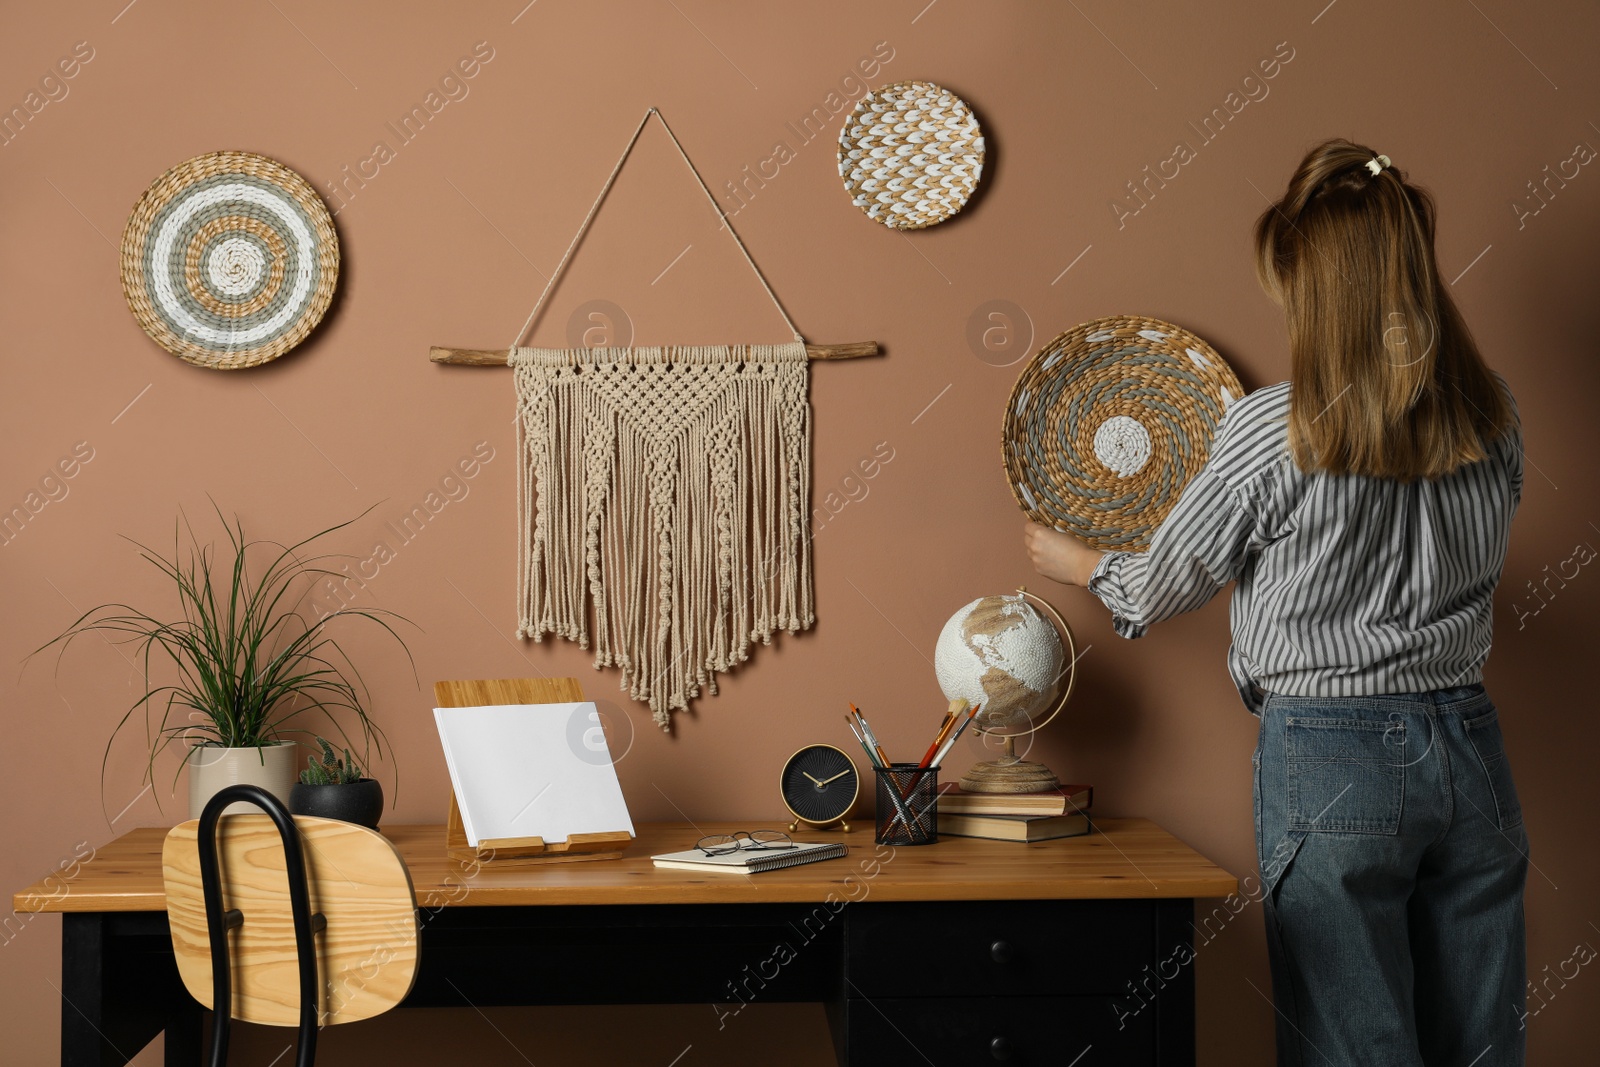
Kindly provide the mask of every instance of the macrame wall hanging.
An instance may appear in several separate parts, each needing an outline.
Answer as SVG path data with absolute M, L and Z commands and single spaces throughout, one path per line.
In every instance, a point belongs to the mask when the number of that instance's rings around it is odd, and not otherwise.
M 808 346 L 662 116 L 654 107 L 643 117 L 509 350 L 432 349 L 434 362 L 515 369 L 518 439 L 518 636 L 541 640 L 550 633 L 595 649 L 595 668 L 617 667 L 630 698 L 647 703 L 662 729 L 703 690 L 716 694 L 716 676 L 747 660 L 754 642 L 769 643 L 774 632 L 807 630 L 814 621 L 809 531 L 810 439 L 807 361 L 875 355 L 876 343 Z M 550 349 L 521 346 L 651 116 L 658 119 L 794 336 L 785 344 Z

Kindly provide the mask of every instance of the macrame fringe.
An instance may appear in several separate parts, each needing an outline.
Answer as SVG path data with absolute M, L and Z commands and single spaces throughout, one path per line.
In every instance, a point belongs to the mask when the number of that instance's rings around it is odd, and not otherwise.
M 595 649 L 594 667 L 619 667 L 621 689 L 650 707 L 657 724 L 670 731 L 670 711 L 685 710 L 703 688 L 716 694 L 715 676 L 746 660 L 753 642 L 769 644 L 774 631 L 798 632 L 814 625 L 810 543 L 804 527 L 810 480 L 809 368 L 804 343 L 776 345 L 574 349 L 513 348 L 510 357 L 518 388 L 519 636 L 538 641 L 550 633 Z

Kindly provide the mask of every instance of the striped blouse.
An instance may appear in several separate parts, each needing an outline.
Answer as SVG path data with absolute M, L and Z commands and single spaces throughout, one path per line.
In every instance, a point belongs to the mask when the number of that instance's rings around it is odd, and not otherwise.
M 1109 552 L 1095 568 L 1087 587 L 1110 609 L 1117 634 L 1136 639 L 1152 624 L 1203 605 L 1230 581 L 1237 580 L 1231 604 L 1232 641 L 1227 666 L 1248 710 L 1259 715 L 1266 693 L 1337 697 L 1425 691 L 1480 682 L 1492 635 L 1492 596 L 1503 567 L 1511 519 L 1520 501 L 1523 473 L 1520 420 L 1494 444 L 1488 457 L 1440 479 L 1405 484 L 1395 480 L 1300 471 L 1286 446 L 1290 382 L 1261 389 L 1231 405 L 1218 430 L 1207 463 L 1187 486 L 1144 553 Z

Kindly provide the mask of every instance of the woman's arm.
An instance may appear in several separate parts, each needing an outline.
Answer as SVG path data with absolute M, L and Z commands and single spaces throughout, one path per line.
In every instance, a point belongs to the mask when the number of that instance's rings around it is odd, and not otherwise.
M 1220 423 L 1206 463 L 1184 487 L 1144 552 L 1096 551 L 1073 536 L 1042 526 L 1030 525 L 1024 539 L 1034 566 L 1046 577 L 1087 588 L 1111 610 L 1115 632 L 1124 637 L 1138 638 L 1154 623 L 1198 608 L 1243 572 L 1253 554 L 1271 539 L 1272 516 L 1284 512 L 1292 462 L 1283 446 L 1282 416 L 1287 412 L 1287 383 L 1258 391 L 1233 403 Z
M 1244 570 L 1257 528 L 1255 515 L 1243 505 L 1240 495 L 1208 470 L 1202 470 L 1186 487 L 1145 553 L 1096 551 L 1071 535 L 1030 523 L 1024 538 L 1033 565 L 1046 577 L 1087 588 L 1111 610 L 1115 632 L 1124 637 L 1138 638 L 1154 623 L 1200 607 Z

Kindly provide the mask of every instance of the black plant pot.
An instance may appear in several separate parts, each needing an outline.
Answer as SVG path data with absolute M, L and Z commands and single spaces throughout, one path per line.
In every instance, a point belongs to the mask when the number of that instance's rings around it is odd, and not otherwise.
M 382 812 L 383 794 L 380 783 L 375 779 L 363 778 L 354 783 L 340 784 L 310 785 L 296 782 L 291 789 L 289 805 L 291 813 L 341 820 L 376 829 Z

